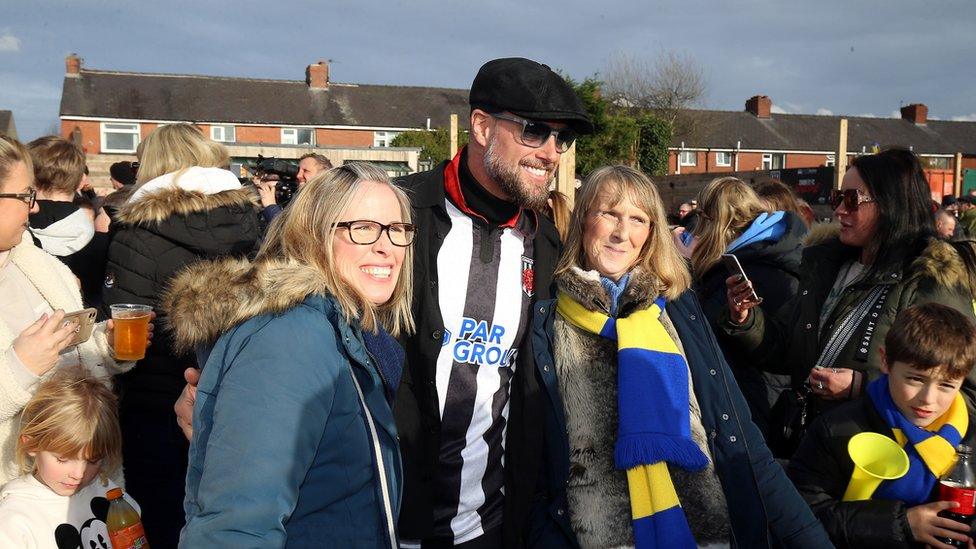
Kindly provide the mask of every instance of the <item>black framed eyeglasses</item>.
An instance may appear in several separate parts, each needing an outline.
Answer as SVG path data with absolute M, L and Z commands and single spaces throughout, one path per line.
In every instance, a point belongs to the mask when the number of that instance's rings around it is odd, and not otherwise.
M 567 151 L 576 139 L 577 135 L 575 130 L 567 127 L 558 129 L 554 128 L 547 123 L 528 120 L 518 117 L 499 114 L 491 114 L 492 117 L 517 123 L 522 125 L 522 131 L 520 139 L 521 144 L 534 148 L 538 148 L 544 145 L 548 140 L 550 136 L 554 136 L 557 151 L 563 153 Z
M 36 203 L 36 189 L 30 188 L 27 193 L 0 193 L 0 198 L 6 198 L 17 199 L 27 203 L 29 205 L 29 209 L 33 209 Z
M 858 212 L 859 204 L 875 202 L 874 198 L 862 194 L 856 189 L 845 189 L 841 190 L 833 189 L 829 199 L 830 206 L 835 210 L 842 202 L 846 211 L 851 212 Z
M 385 230 L 392 244 L 399 247 L 405 247 L 411 245 L 416 233 L 416 225 L 409 223 L 393 223 L 386 225 L 370 220 L 356 220 L 335 223 L 334 227 L 347 229 L 351 242 L 360 245 L 370 245 L 376 242 Z

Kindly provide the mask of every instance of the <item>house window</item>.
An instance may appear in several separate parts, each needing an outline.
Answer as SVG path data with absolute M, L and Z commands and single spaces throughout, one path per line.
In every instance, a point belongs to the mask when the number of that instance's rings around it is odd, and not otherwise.
M 924 167 L 931 169 L 938 169 L 945 170 L 949 169 L 949 157 L 919 157 Z
M 716 166 L 731 166 L 731 152 L 716 152 Z
M 385 131 L 374 131 L 374 138 L 373 147 L 390 147 L 393 139 L 399 134 L 399 132 Z
M 236 135 L 235 126 L 231 125 L 215 125 L 210 128 L 211 139 L 218 142 L 223 142 L 232 143 L 236 142 Z
M 101 148 L 102 152 L 116 153 L 134 153 L 140 141 L 139 125 L 126 123 L 101 123 Z
M 681 151 L 679 157 L 679 164 L 682 166 L 697 166 L 697 152 L 693 151 Z
M 314 138 L 314 129 L 308 128 L 281 128 L 281 140 L 282 144 L 291 145 L 315 145 Z
M 825 165 L 827 167 L 835 167 L 836 165 L 836 159 L 835 155 L 828 155 L 826 156 Z
M 785 168 L 785 154 L 776 154 L 766 153 L 762 155 L 762 170 L 777 170 Z

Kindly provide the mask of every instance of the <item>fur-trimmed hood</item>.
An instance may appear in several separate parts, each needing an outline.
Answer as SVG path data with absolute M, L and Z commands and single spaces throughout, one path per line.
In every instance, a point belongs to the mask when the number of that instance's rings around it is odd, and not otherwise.
M 145 225 L 159 224 L 174 216 L 186 217 L 195 213 L 208 212 L 223 207 L 236 207 L 247 206 L 255 209 L 259 207 L 259 198 L 251 188 L 233 189 L 211 194 L 207 194 L 201 191 L 188 190 L 178 187 L 167 187 L 143 195 L 136 200 L 131 200 L 122 205 L 119 209 L 117 222 L 133 225 Z
M 555 281 L 559 290 L 567 294 L 583 306 L 591 310 L 597 310 L 605 313 L 611 310 L 609 295 L 601 283 L 599 274 L 596 270 L 586 271 L 574 266 L 571 270 L 555 276 Z M 639 268 L 635 268 L 631 273 L 630 279 L 623 293 L 619 298 L 618 309 L 620 316 L 625 316 L 635 310 L 646 309 L 661 292 L 657 279 L 651 274 Z
M 212 343 L 224 332 L 246 320 L 267 313 L 281 313 L 303 302 L 310 294 L 327 294 L 327 281 L 319 270 L 306 265 L 276 261 L 264 263 L 253 263 L 240 259 L 224 259 L 211 261 L 203 261 L 190 265 L 173 278 L 162 300 L 162 307 L 168 316 L 167 328 L 172 332 L 176 348 L 187 350 L 198 344 Z

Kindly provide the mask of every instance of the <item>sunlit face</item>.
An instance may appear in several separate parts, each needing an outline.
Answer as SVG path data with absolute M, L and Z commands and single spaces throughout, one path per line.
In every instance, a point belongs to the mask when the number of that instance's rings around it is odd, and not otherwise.
M 898 360 L 889 365 L 885 359 L 882 364 L 882 372 L 888 373 L 888 386 L 891 397 L 899 411 L 913 424 L 922 428 L 927 427 L 947 411 L 961 388 L 963 377 L 948 379 L 943 377 L 944 368 L 935 368 L 928 370 L 920 370 Z
M 396 287 L 406 248 L 393 245 L 387 232 L 383 231 L 377 241 L 369 245 L 356 244 L 351 240 L 347 229 L 339 228 L 333 240 L 333 254 L 343 279 L 358 289 L 373 305 L 381 305 L 389 301 Z M 403 221 L 400 205 L 393 190 L 387 184 L 372 182 L 363 182 L 359 186 L 351 203 L 339 220 L 350 221 L 371 220 L 386 225 Z
M 299 163 L 299 170 L 296 179 L 300 186 L 305 184 L 309 180 L 321 171 L 321 166 L 313 157 L 303 158 Z
M 506 192 L 513 201 L 526 208 L 540 209 L 545 206 L 550 186 L 558 166 L 560 155 L 556 148 L 554 136 L 550 136 L 542 146 L 534 148 L 521 144 L 520 138 L 523 126 L 513 121 L 493 118 L 493 128 L 489 136 L 484 159 L 486 173 Z M 547 121 L 554 130 L 566 127 L 565 123 Z
M 648 238 L 650 229 L 650 217 L 644 210 L 635 205 L 629 197 L 615 198 L 606 193 L 600 193 L 592 208 L 586 214 L 584 230 L 582 237 L 584 256 L 587 270 L 596 270 L 603 276 L 616 281 L 632 269 L 639 259 L 644 245 Z
M 0 198 L 0 252 L 9 250 L 21 242 L 23 234 L 27 227 L 28 218 L 31 211 L 27 202 L 20 198 Z M 0 193 L 21 194 L 28 193 L 33 183 L 33 176 L 22 161 L 12 165 L 5 180 L 0 181 Z M 36 205 L 33 211 L 37 211 Z
M 840 234 L 840 241 L 847 245 L 862 248 L 871 243 L 877 233 L 877 227 L 880 217 L 880 212 L 877 202 L 860 202 L 857 211 L 848 211 L 842 202 L 835 210 L 835 214 L 841 225 Z M 845 174 L 842 184 L 842 190 L 851 189 L 857 189 L 860 196 L 869 198 L 873 198 L 856 167 L 852 167 Z
M 35 468 L 34 477 L 60 496 L 71 496 L 89 484 L 99 472 L 101 467 L 101 461 L 84 459 L 77 456 L 64 456 L 46 451 L 34 452 L 28 454 L 35 459 Z

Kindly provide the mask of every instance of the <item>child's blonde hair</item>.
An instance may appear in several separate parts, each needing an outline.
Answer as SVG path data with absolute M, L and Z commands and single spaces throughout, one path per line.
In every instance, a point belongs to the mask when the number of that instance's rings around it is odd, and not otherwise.
M 17 459 L 22 475 L 34 472 L 35 464 L 29 453 L 45 451 L 68 457 L 80 457 L 91 460 L 101 460 L 101 476 L 103 480 L 120 467 L 122 459 L 122 442 L 117 410 L 117 400 L 111 389 L 78 366 L 63 369 L 41 384 L 22 412 L 21 425 L 17 442 Z

